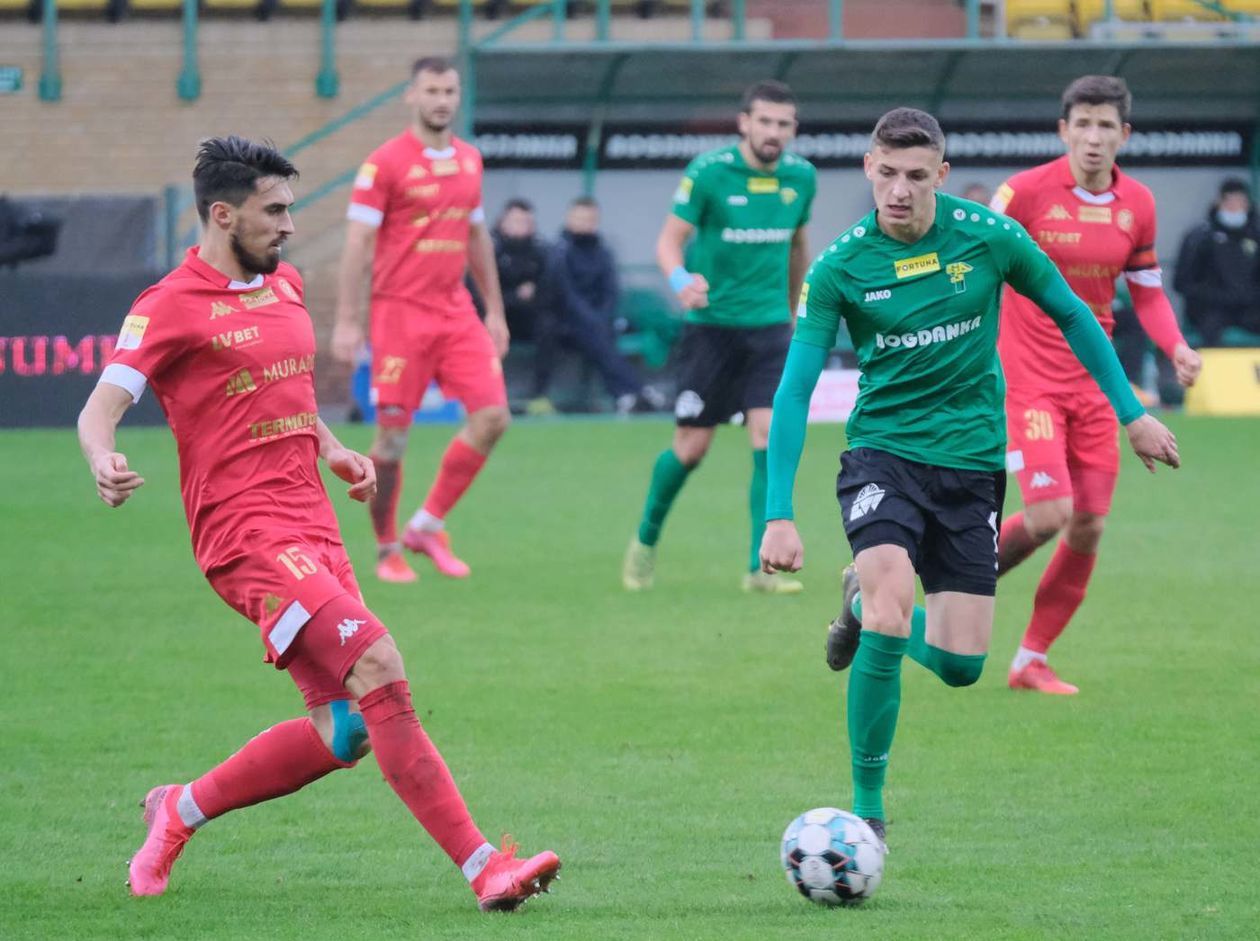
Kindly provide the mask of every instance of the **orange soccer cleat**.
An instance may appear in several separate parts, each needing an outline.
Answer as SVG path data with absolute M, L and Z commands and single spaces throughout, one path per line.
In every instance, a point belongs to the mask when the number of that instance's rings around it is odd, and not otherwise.
M 378 579 L 385 582 L 400 583 L 409 583 L 417 580 L 417 576 L 400 552 L 395 551 L 385 555 L 378 560 L 376 571 Z
M 456 556 L 451 549 L 449 536 L 445 530 L 434 532 L 407 527 L 401 540 L 405 547 L 414 552 L 427 555 L 441 574 L 453 578 L 464 578 L 470 574 L 470 567 Z
M 1061 680 L 1045 660 L 1034 659 L 1018 670 L 1012 669 L 1008 676 L 1008 684 L 1011 689 L 1026 689 L 1054 695 L 1073 695 L 1079 692 L 1078 687 Z
M 147 838 L 128 864 L 129 876 L 127 885 L 134 896 L 154 896 L 163 894 L 167 887 L 172 866 L 181 854 L 188 840 L 195 831 L 183 823 L 178 814 L 176 804 L 183 789 L 182 785 L 163 785 L 152 788 L 143 801 L 143 819 L 148 828 Z
M 556 879 L 561 863 L 555 852 L 545 851 L 525 860 L 518 860 L 514 857 L 518 846 L 505 837 L 502 849 L 493 853 L 480 874 L 471 883 L 482 911 L 513 911 L 530 898 L 538 894 L 548 892 L 550 883 Z

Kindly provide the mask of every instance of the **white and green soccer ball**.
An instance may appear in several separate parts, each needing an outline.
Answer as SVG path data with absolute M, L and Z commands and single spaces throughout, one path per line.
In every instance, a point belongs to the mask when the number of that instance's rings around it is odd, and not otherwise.
M 788 883 L 813 902 L 827 906 L 859 904 L 875 893 L 882 879 L 885 853 L 883 844 L 864 820 L 846 811 L 834 808 L 818 808 L 806 812 L 791 822 L 784 833 L 781 846 L 781 860 L 785 869 Z

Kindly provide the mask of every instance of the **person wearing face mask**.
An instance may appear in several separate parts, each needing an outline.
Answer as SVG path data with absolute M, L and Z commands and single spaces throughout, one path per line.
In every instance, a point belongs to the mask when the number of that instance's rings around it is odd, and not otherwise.
M 564 227 L 552 253 L 549 268 L 553 278 L 554 299 L 563 341 L 578 350 L 599 372 L 619 414 L 627 414 L 642 406 L 658 409 L 664 406 L 663 396 L 646 386 L 635 367 L 617 350 L 613 337 L 613 325 L 620 294 L 615 258 L 599 234 L 599 206 L 593 198 L 584 195 L 573 200 L 566 213 Z
M 1218 197 L 1209 211 L 1207 219 L 1186 233 L 1178 257 L 1174 287 L 1184 297 L 1186 320 L 1200 333 L 1204 347 L 1219 346 L 1225 328 L 1238 327 L 1260 333 L 1260 224 L 1253 209 L 1249 186 L 1240 179 L 1230 178 L 1221 183 Z
M 513 198 L 506 203 L 492 234 L 499 279 L 509 331 L 513 337 L 534 343 L 535 349 L 527 412 L 531 414 L 550 414 L 555 410 L 546 393 L 554 367 L 556 349 L 554 316 L 548 294 L 548 245 L 537 234 L 534 206 L 524 198 Z

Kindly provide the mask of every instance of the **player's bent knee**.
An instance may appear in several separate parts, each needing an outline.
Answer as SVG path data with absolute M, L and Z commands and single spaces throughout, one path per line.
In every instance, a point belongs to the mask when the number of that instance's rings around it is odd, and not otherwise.
M 980 679 L 985 661 L 985 656 L 973 656 L 945 653 L 940 660 L 938 674 L 943 682 L 950 687 L 966 687 L 974 684 Z
M 401 655 L 391 636 L 386 635 L 376 641 L 363 652 L 350 671 L 367 690 L 406 679 Z
M 469 416 L 469 435 L 473 440 L 474 445 L 480 450 L 488 450 L 505 434 L 511 422 L 510 412 L 504 407 L 494 406 L 479 410 Z
M 380 427 L 371 450 L 371 457 L 387 461 L 401 461 L 405 454 L 408 435 L 405 429 L 390 428 Z
M 332 722 L 330 750 L 339 761 L 349 764 L 353 764 L 370 750 L 366 726 L 360 712 L 350 710 L 350 700 L 337 700 L 329 704 Z

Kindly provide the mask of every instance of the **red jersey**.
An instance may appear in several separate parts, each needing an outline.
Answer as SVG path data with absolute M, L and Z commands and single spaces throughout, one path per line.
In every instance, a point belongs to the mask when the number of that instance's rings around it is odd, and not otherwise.
M 100 380 L 125 388 L 137 401 L 147 385 L 152 388 L 168 420 L 178 446 L 182 495 L 197 560 L 204 573 L 237 557 L 247 548 L 251 532 L 266 525 L 293 526 L 302 532 L 339 542 L 337 522 L 318 471 L 317 411 L 313 373 L 316 343 L 310 318 L 302 300 L 302 279 L 291 265 L 281 264 L 275 273 L 246 284 L 235 282 L 201 260 L 193 247 L 181 265 L 139 296 L 123 324 L 115 351 Z
M 1181 338 L 1172 309 L 1162 291 L 1162 277 L 1155 252 L 1156 222 L 1154 198 L 1148 188 L 1114 168 L 1110 189 L 1101 193 L 1088 192 L 1076 183 L 1066 156 L 1012 176 L 996 193 L 990 207 L 1020 222 L 1057 266 L 1074 292 L 1091 307 L 1109 337 L 1115 327 L 1112 312 L 1116 278 L 1125 275 L 1142 325 L 1168 356 Z M 1067 391 L 1093 386 L 1093 379 L 1072 352 L 1056 324 L 1036 304 L 1007 287 L 1003 298 L 998 346 L 1008 386 Z
M 464 281 L 470 223 L 484 222 L 482 203 L 482 159 L 478 149 L 455 137 L 443 152 L 426 147 L 409 129 L 376 149 L 358 170 L 347 218 L 379 228 L 373 262 L 371 300 L 394 299 L 444 313 L 460 309 L 476 315 Z

